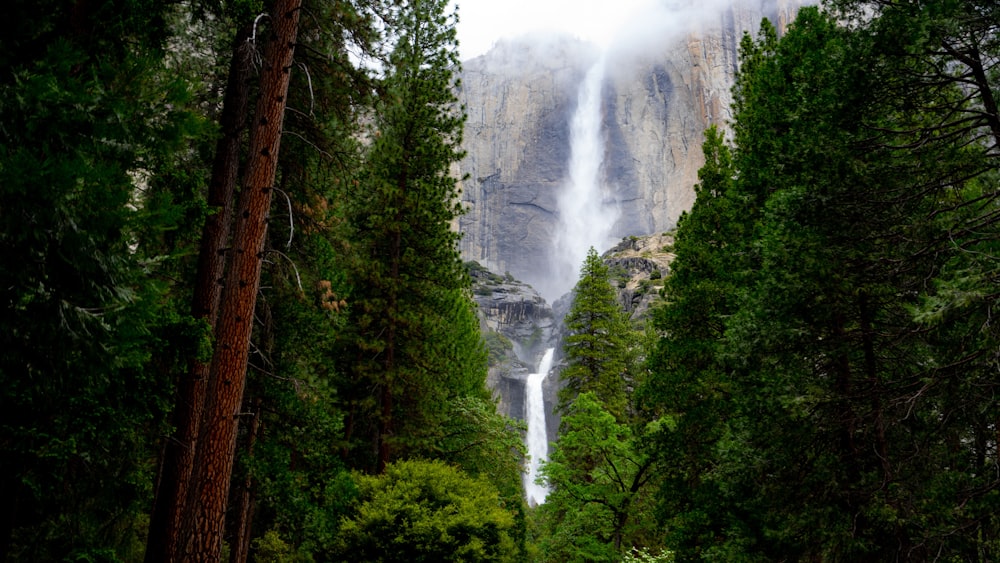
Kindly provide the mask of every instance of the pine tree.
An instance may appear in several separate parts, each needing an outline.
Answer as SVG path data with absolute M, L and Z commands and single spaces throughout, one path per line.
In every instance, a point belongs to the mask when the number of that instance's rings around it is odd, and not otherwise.
M 563 343 L 567 364 L 560 376 L 567 384 L 560 395 L 561 408 L 565 410 L 576 395 L 591 391 L 603 407 L 621 422 L 629 415 L 626 389 L 633 374 L 627 373 L 631 330 L 627 318 L 618 303 L 609 278 L 609 270 L 592 246 L 583 264 L 579 281 L 575 286 L 572 306 L 564 321 L 569 334 Z
M 540 547 L 546 561 L 579 560 L 614 560 L 634 545 L 647 545 L 652 518 L 640 499 L 647 496 L 653 458 L 640 450 L 639 441 L 631 426 L 638 418 L 633 392 L 640 375 L 634 366 L 636 339 L 627 314 L 622 310 L 611 283 L 609 269 L 594 248 L 590 248 L 573 293 L 573 302 L 564 322 L 568 333 L 563 344 L 567 364 L 559 375 L 566 385 L 560 392 L 560 409 L 563 414 L 559 440 L 541 472 L 552 490 L 546 503 L 536 508 L 535 516 L 543 532 Z
M 560 436 L 542 470 L 545 481 L 553 488 L 544 504 L 536 508 L 536 516 L 545 532 L 540 542 L 545 561 L 587 560 L 591 561 L 616 560 L 633 547 L 650 547 L 657 544 L 659 535 L 651 510 L 653 505 L 650 484 L 653 477 L 654 457 L 643 451 L 640 436 L 628 423 L 621 423 L 601 405 L 593 393 L 588 391 L 575 398 L 563 418 Z
M 679 548 L 700 543 L 702 534 L 708 535 L 699 524 L 707 520 L 714 526 L 717 513 L 726 511 L 724 502 L 715 495 L 711 484 L 703 488 L 702 483 L 715 464 L 716 445 L 729 431 L 728 425 L 733 407 L 733 386 L 729 379 L 731 367 L 721 350 L 726 330 L 726 320 L 738 307 L 741 285 L 736 281 L 753 257 L 744 233 L 751 232 L 756 216 L 741 205 L 744 199 L 734 188 L 736 173 L 731 149 L 717 128 L 707 130 L 703 148 L 706 163 L 699 172 L 699 183 L 695 187 L 697 197 L 692 209 L 681 217 L 675 237 L 674 257 L 663 291 L 664 303 L 653 310 L 653 325 L 661 337 L 649 354 L 647 364 L 650 372 L 644 386 L 638 390 L 646 419 L 667 418 L 676 422 L 672 429 L 652 436 L 658 455 L 658 494 L 662 520 L 666 521 L 673 546 Z
M 345 432 L 359 457 L 353 463 L 380 472 L 393 458 L 430 449 L 422 435 L 439 425 L 449 399 L 471 392 L 484 394 L 485 356 L 468 292 L 469 280 L 457 253 L 457 235 L 450 225 L 460 211 L 451 165 L 461 157 L 460 144 L 464 116 L 455 98 L 455 73 L 459 67 L 453 16 L 445 14 L 446 1 L 420 0 L 400 5 L 393 19 L 394 48 L 388 59 L 380 99 L 376 107 L 364 172 L 348 195 L 350 218 L 355 230 L 351 324 L 356 331 L 345 361 L 350 362 L 354 387 Z M 368 445 L 367 454 L 357 445 Z
M 210 332 L 215 330 L 226 258 L 226 252 L 232 219 L 240 156 L 244 144 L 249 103 L 250 75 L 252 50 L 250 25 L 244 25 L 234 38 L 223 107 L 219 119 L 222 133 L 217 142 L 206 203 L 215 212 L 206 217 L 202 231 L 191 306 L 191 317 L 204 322 Z M 176 560 L 180 529 L 192 473 L 198 433 L 205 400 L 205 388 L 210 372 L 210 363 L 196 351 L 188 360 L 184 375 L 179 378 L 172 415 L 174 432 L 164 445 L 146 548 L 146 563 Z
M 230 563 L 284 553 L 288 556 L 328 561 L 346 501 L 353 498 L 353 485 L 340 454 L 344 426 L 339 397 L 346 369 L 335 360 L 337 344 L 346 331 L 349 283 L 343 257 L 347 239 L 343 200 L 344 185 L 358 173 L 360 116 L 371 107 L 371 77 L 352 63 L 343 37 L 351 37 L 350 52 L 372 53 L 378 46 L 370 10 L 380 9 L 380 5 L 304 0 L 302 12 L 313 16 L 300 19 L 295 71 L 290 81 L 276 194 L 270 218 L 243 409 L 246 413 L 239 431 L 227 523 Z
M 973 560 L 992 550 L 994 516 L 984 511 L 997 481 L 980 470 L 991 462 L 987 434 L 997 409 L 995 400 L 967 390 L 988 388 L 977 347 L 994 340 L 990 330 L 954 319 L 944 304 L 954 294 L 940 295 L 927 282 L 968 264 L 964 222 L 977 215 L 980 228 L 972 245 L 982 250 L 995 248 L 992 204 L 979 207 L 996 184 L 983 166 L 990 150 L 988 119 L 969 129 L 967 119 L 953 120 L 970 91 L 940 81 L 924 82 L 911 55 L 896 59 L 901 37 L 920 37 L 926 27 L 900 28 L 901 20 L 872 20 L 872 27 L 858 34 L 815 9 L 806 8 L 780 41 L 765 29 L 759 41 L 744 40 L 732 156 L 713 134 L 706 139 L 706 162 L 696 204 L 679 228 L 673 271 L 656 325 L 664 335 L 651 364 L 652 414 L 667 413 L 677 424 L 659 435 L 662 513 L 681 557 L 735 559 L 832 559 L 925 560 L 944 555 Z M 986 315 L 990 305 L 976 297 L 968 311 Z M 924 315 L 941 323 L 922 327 L 918 321 Z
M 265 49 L 261 86 L 250 134 L 249 157 L 245 170 L 233 239 L 234 244 L 221 303 L 210 376 L 206 386 L 206 404 L 200 422 L 188 501 L 185 505 L 181 541 L 184 546 L 180 552 L 195 560 L 211 561 L 219 560 L 234 457 L 234 452 L 246 378 L 247 362 L 263 259 L 268 216 L 273 191 L 289 82 L 302 0 L 277 0 L 272 10 L 270 40 Z

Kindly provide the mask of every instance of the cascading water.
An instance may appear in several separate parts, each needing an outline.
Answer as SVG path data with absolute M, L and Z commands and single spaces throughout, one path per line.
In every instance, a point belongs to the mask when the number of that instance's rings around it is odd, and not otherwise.
M 604 144 L 602 138 L 602 87 L 605 74 L 605 61 L 603 57 L 589 69 L 578 93 L 578 104 L 570 126 L 570 148 L 569 177 L 558 199 L 559 221 L 553 242 L 552 257 L 552 285 L 544 291 L 548 299 L 554 300 L 569 292 L 575 284 L 581 266 L 590 247 L 594 247 L 600 252 L 612 246 L 611 232 L 619 216 L 619 210 L 613 199 L 605 195 L 600 173 L 604 155 Z
M 526 446 L 530 459 L 528 471 L 524 478 L 524 483 L 527 502 L 532 506 L 544 503 L 549 490 L 546 486 L 534 483 L 539 471 L 541 462 L 547 458 L 548 452 L 548 440 L 546 422 L 546 411 L 544 403 L 542 385 L 544 380 L 551 368 L 554 354 L 554 348 L 547 348 L 540 362 L 536 373 L 530 374 L 526 380 L 525 391 L 526 418 L 528 426 L 526 441 Z
M 558 198 L 559 221 L 553 241 L 551 268 L 548 286 L 540 288 L 550 302 L 568 293 L 575 284 L 579 270 L 591 246 L 601 251 L 611 246 L 610 235 L 620 213 L 612 198 L 606 198 L 600 177 L 604 153 L 602 137 L 602 88 L 605 71 L 605 62 L 603 56 L 587 73 L 578 93 L 578 104 L 570 126 L 571 157 L 569 164 L 569 176 Z M 545 353 L 536 372 L 528 376 L 526 383 L 526 418 L 528 425 L 526 444 L 530 457 L 530 461 L 524 484 L 528 503 L 533 506 L 544 503 L 549 491 L 547 487 L 535 483 L 541 462 L 548 457 L 548 443 L 546 415 L 541 385 L 551 368 L 554 349 L 549 347 Z

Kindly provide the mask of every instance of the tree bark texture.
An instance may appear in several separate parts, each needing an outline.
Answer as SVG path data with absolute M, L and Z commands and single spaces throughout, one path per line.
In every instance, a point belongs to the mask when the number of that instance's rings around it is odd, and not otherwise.
M 271 32 L 265 51 L 258 98 L 251 127 L 249 155 L 238 208 L 229 267 L 226 274 L 210 376 L 207 386 L 206 407 L 202 417 L 183 537 L 186 546 L 185 561 L 219 561 L 240 411 L 246 379 L 246 370 L 267 229 L 267 222 L 277 165 L 288 88 L 297 32 L 301 0 L 276 0 L 271 15 Z
M 213 333 L 216 327 L 225 263 L 225 249 L 232 220 L 233 198 L 238 176 L 241 142 L 247 119 L 252 46 L 248 41 L 252 30 L 248 27 L 238 32 L 235 38 L 220 123 L 223 132 L 217 143 L 208 193 L 208 206 L 215 212 L 207 217 L 203 227 L 192 307 L 192 316 L 207 321 Z M 169 563 L 177 560 L 180 529 L 194 461 L 198 430 L 205 401 L 205 390 L 210 368 L 210 363 L 191 358 L 187 372 L 179 380 L 174 414 L 174 434 L 165 444 L 147 542 L 145 563 Z
M 254 486 L 254 481 L 248 471 L 239 494 L 239 502 L 235 512 L 236 519 L 233 525 L 233 536 L 230 543 L 230 563 L 246 563 L 249 554 L 251 529 L 256 496 Z M 261 399 L 254 400 L 253 417 L 249 430 L 246 449 L 248 458 L 253 458 L 253 449 L 261 427 Z

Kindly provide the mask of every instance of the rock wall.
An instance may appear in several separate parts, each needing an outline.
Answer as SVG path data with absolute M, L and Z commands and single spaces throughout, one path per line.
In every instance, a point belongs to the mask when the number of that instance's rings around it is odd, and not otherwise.
M 555 316 L 552 309 L 533 288 L 508 276 L 496 274 L 477 266 L 470 269 L 473 285 L 473 296 L 477 304 L 481 328 L 489 351 L 489 371 L 487 384 L 497 394 L 499 411 L 512 418 L 521 420 L 525 418 L 524 387 L 527 376 L 536 368 L 545 349 L 557 345 L 560 319 Z
M 542 43 L 535 41 L 503 41 L 487 54 L 463 63 L 461 98 L 468 115 L 463 145 L 468 154 L 458 167 L 459 175 L 468 175 L 461 188 L 466 213 L 458 222 L 463 257 L 537 286 L 547 274 L 551 239 L 558 220 L 557 195 L 564 185 L 570 153 L 569 124 L 576 105 L 578 85 L 601 53 L 588 44 L 565 38 Z M 672 229 L 680 215 L 692 205 L 697 172 L 703 163 L 703 131 L 711 124 L 725 125 L 731 116 L 730 103 L 739 42 L 744 32 L 755 32 L 766 15 L 782 30 L 800 4 L 799 0 L 738 0 L 712 15 L 689 18 L 684 29 L 659 44 L 610 50 L 603 92 L 603 128 L 605 152 L 602 175 L 621 213 L 613 234 L 620 237 L 652 233 Z
M 659 293 L 670 270 L 670 264 L 673 259 L 673 235 L 659 233 L 650 235 L 626 237 L 623 241 L 605 253 L 601 258 L 608 267 L 611 280 L 616 289 L 619 303 L 635 327 L 642 327 L 648 319 L 653 304 L 659 300 Z
M 531 273 L 543 269 L 557 217 L 556 196 L 566 174 L 569 157 L 569 124 L 576 102 L 576 89 L 584 74 L 597 55 L 594 49 L 578 41 L 564 40 L 549 44 L 500 42 L 487 54 L 463 64 L 461 99 L 468 114 L 463 145 L 467 155 L 459 166 L 459 175 L 469 175 L 462 185 L 462 197 L 466 212 L 459 220 L 463 258 L 477 261 L 495 272 L 508 272 L 529 283 L 538 281 Z
M 564 365 L 561 346 L 566 334 L 562 320 L 572 303 L 572 294 L 568 294 L 551 306 L 531 287 L 507 274 L 503 275 L 491 272 L 477 264 L 469 264 L 472 281 L 472 293 L 477 305 L 481 328 L 489 351 L 489 370 L 487 383 L 498 399 L 498 410 L 509 418 L 525 420 L 525 383 L 528 375 L 536 369 L 545 350 L 551 346 L 557 349 L 551 372 L 543 385 L 549 438 L 554 442 L 558 434 L 560 418 L 557 412 L 558 392 L 562 384 L 559 374 Z M 658 298 L 673 257 L 673 238 L 669 233 L 627 237 L 601 257 L 609 267 L 612 283 L 616 286 L 619 302 L 636 327 L 642 326 L 648 318 L 651 306 Z

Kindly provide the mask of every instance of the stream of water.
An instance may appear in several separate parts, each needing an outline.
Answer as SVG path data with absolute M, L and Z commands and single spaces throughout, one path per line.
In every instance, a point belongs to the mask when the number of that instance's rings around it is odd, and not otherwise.
M 548 450 L 548 440 L 546 428 L 546 412 L 543 395 L 543 383 L 552 366 L 554 348 L 548 348 L 543 355 L 536 372 L 529 375 L 526 382 L 525 404 L 528 429 L 526 440 L 526 445 L 530 459 L 528 470 L 524 478 L 524 483 L 527 501 L 532 506 L 544 503 L 549 490 L 546 486 L 534 483 L 539 471 L 541 462 L 547 458 Z
M 608 194 L 602 184 L 601 168 L 605 153 L 602 131 L 603 127 L 602 93 L 605 74 L 605 62 L 603 57 L 589 69 L 579 89 L 577 107 L 570 125 L 570 149 L 569 176 L 558 198 L 559 219 L 552 246 L 552 285 L 545 296 L 551 302 L 570 291 L 576 283 L 580 268 L 591 246 L 601 253 L 613 244 L 611 234 L 620 212 L 614 198 Z

